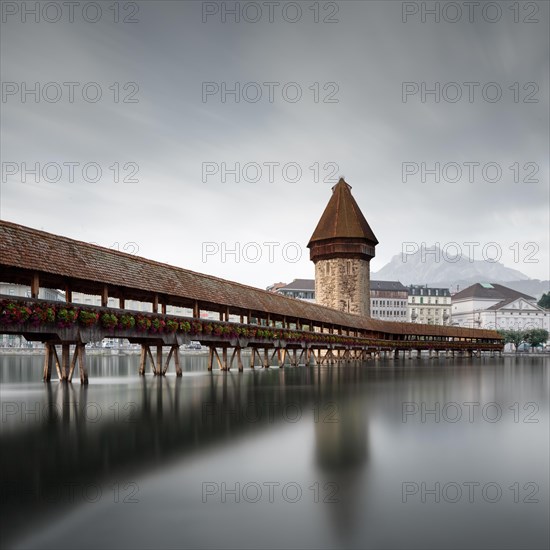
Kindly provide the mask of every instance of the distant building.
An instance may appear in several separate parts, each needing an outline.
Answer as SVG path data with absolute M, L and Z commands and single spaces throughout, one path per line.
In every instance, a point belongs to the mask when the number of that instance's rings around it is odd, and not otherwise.
M 93 306 L 101 306 L 101 296 L 89 295 L 78 292 L 72 292 L 72 303 Z M 134 311 L 148 313 L 152 313 L 152 304 L 148 302 L 141 302 L 134 300 L 125 300 L 124 309 Z M 193 315 L 192 309 L 168 305 L 166 309 L 166 315 L 191 316 Z M 115 308 L 119 308 L 119 298 L 108 297 L 107 307 Z M 209 315 L 201 315 L 201 317 L 216 319 L 220 318 L 212 313 Z M 64 301 L 64 294 L 62 298 Z
M 274 283 L 265 288 L 267 289 L 266 290 L 270 292 L 276 292 L 281 288 L 285 287 L 287 283 L 279 282 L 278 283 Z
M 407 319 L 408 288 L 397 281 L 370 281 L 370 293 L 371 317 L 380 319 L 405 322 Z M 316 301 L 315 290 L 315 279 L 294 279 L 290 284 L 277 287 L 278 283 L 271 285 L 268 289 L 274 288 L 273 291 L 287 296 L 312 302 Z
M 400 322 L 407 322 L 408 300 L 408 288 L 397 281 L 377 281 L 371 280 L 370 291 L 371 313 L 372 318 Z
M 537 300 L 533 297 L 496 283 L 477 283 L 455 294 L 452 298 L 452 316 L 453 324 L 460 326 L 476 328 L 519 330 L 525 330 L 533 328 L 541 328 L 549 330 L 550 313 L 536 304 Z
M 375 247 L 378 241 L 351 193 L 351 187 L 341 178 L 332 189 L 332 195 L 320 219 L 308 244 L 310 251 L 310 259 L 315 263 L 315 294 L 317 303 L 338 310 L 364 316 L 370 316 L 370 261 L 375 255 Z
M 31 297 L 31 290 L 30 286 L 20 285 L 10 283 L 0 282 L 0 294 L 7 296 L 22 297 Z M 40 287 L 38 297 L 40 299 L 55 301 L 64 300 L 64 294 L 58 290 Z
M 408 321 L 422 324 L 445 325 L 449 325 L 451 318 L 451 295 L 448 288 L 431 288 L 426 285 L 410 285 L 408 288 L 408 308 L 407 315 Z
M 290 297 L 303 300 L 310 302 L 315 302 L 315 280 L 311 279 L 295 279 L 287 285 L 280 287 L 275 291 L 278 293 Z

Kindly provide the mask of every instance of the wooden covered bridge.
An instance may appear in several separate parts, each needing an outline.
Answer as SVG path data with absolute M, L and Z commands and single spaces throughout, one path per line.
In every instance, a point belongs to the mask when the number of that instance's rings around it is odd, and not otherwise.
M 123 338 L 142 345 L 140 373 L 144 374 L 148 359 L 155 374 L 165 375 L 172 358 L 179 376 L 179 346 L 191 340 L 199 340 L 210 349 L 208 369 L 216 362 L 222 370 L 230 369 L 236 359 L 239 370 L 243 369 L 241 349 L 251 348 L 250 367 L 258 363 L 267 368 L 276 357 L 278 366 L 343 361 L 362 360 L 385 353 L 402 354 L 428 350 L 432 354 L 461 352 L 470 355 L 484 351 L 502 351 L 503 340 L 496 331 L 380 321 L 289 298 L 263 290 L 0 220 L 0 282 L 30 286 L 30 298 L 0 296 L 0 334 L 21 334 L 28 340 L 45 342 L 44 380 L 49 380 L 54 362 L 61 380 L 70 380 L 78 360 L 81 381 L 86 384 L 85 344 L 106 338 Z M 72 292 L 101 296 L 101 307 L 73 303 Z M 64 290 L 65 302 L 38 299 L 40 288 Z M 151 303 L 151 313 L 132 311 L 124 307 L 128 299 Z M 168 305 L 187 308 L 193 313 L 188 316 L 166 315 Z M 215 312 L 220 321 L 206 320 L 200 316 L 203 311 Z M 107 307 L 109 297 L 119 299 L 118 308 Z M 170 349 L 163 362 L 164 346 Z M 71 344 L 75 346 L 72 359 L 69 352 Z M 61 360 L 57 352 L 57 345 L 61 345 Z M 151 346 L 157 347 L 155 355 L 151 352 Z

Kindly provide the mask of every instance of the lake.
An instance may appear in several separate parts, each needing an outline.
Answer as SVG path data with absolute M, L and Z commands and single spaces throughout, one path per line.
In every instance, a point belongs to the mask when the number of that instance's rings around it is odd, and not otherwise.
M 90 385 L 43 383 L 41 355 L 0 355 L 2 548 L 203 548 L 518 549 L 544 549 L 549 547 L 549 357 L 527 357 L 385 360 L 317 367 L 253 369 L 208 372 L 204 355 L 182 355 L 183 377 L 138 377 L 138 355 L 88 356 Z

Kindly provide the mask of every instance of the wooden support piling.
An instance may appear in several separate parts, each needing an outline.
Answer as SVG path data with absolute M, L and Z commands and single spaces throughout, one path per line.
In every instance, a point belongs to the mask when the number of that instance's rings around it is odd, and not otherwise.
M 146 350 L 149 358 L 151 362 L 151 365 L 153 372 L 154 375 L 157 375 L 157 369 L 154 358 L 150 349 L 150 345 L 146 345 Z
M 76 344 L 72 360 L 70 366 L 70 368 L 68 376 L 68 382 L 72 382 L 73 373 L 75 368 L 76 364 L 79 354 L 80 348 L 80 344 Z
M 227 370 L 227 347 L 222 348 L 222 352 L 223 362 L 219 355 L 216 347 L 211 347 L 211 350 L 213 350 L 213 354 L 216 359 L 219 369 L 224 371 Z
M 50 383 L 51 377 L 51 372 L 54 358 L 53 354 L 52 345 L 49 343 L 45 343 L 44 367 L 43 376 L 43 380 Z
M 237 352 L 237 357 L 238 371 L 241 372 L 243 371 L 243 364 L 241 354 L 241 348 L 239 347 L 236 348 Z
M 212 371 L 213 366 L 214 350 L 214 349 L 211 345 L 209 348 L 208 368 L 209 371 Z
M 182 371 L 180 363 L 180 359 L 179 346 L 178 344 L 174 345 L 174 360 L 177 378 L 182 376 Z
M 224 346 L 222 350 L 223 363 L 222 370 L 226 370 L 225 371 L 229 370 L 230 367 L 229 367 L 227 359 L 228 355 L 228 350 L 227 346 Z
M 52 344 L 51 347 L 52 353 L 53 351 L 53 356 L 55 361 L 56 369 L 58 375 L 59 381 L 62 381 L 62 375 L 60 361 L 57 352 L 56 346 Z
M 61 372 L 63 381 L 68 381 L 69 372 L 70 364 L 69 366 L 70 352 L 70 345 L 66 343 L 62 343 L 62 357 Z
M 177 344 L 176 346 L 172 345 L 170 348 L 168 355 L 165 362 L 165 365 L 162 371 L 162 375 L 165 376 L 169 366 L 170 360 L 174 352 L 174 348 L 178 349 L 176 348 L 178 348 Z
M 78 355 L 79 371 L 81 384 L 86 385 L 88 384 L 88 374 L 86 364 L 86 360 L 85 345 L 83 342 L 80 346 L 80 349 Z
M 163 346 L 161 345 L 157 345 L 157 358 L 154 371 L 156 376 L 157 375 L 161 375 L 162 371 L 162 364 Z
M 143 344 L 141 346 L 140 360 L 139 367 L 139 375 L 143 376 L 144 374 L 145 376 L 145 370 L 147 357 L 146 346 L 147 345 Z
M 236 346 L 233 350 L 229 363 L 228 368 L 228 370 L 230 370 L 233 364 L 234 359 L 236 355 L 237 351 L 238 348 Z

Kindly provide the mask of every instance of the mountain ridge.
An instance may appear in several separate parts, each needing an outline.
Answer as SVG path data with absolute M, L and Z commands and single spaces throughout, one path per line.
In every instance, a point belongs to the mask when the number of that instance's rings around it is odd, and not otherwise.
M 532 279 L 520 271 L 506 266 L 500 262 L 492 262 L 485 260 L 474 260 L 463 254 L 459 256 L 452 256 L 444 253 L 435 245 L 432 249 L 406 254 L 402 253 L 393 256 L 391 260 L 378 271 L 371 273 L 371 280 L 396 280 L 405 285 L 417 284 L 449 288 L 452 293 L 478 282 L 488 282 L 499 283 L 538 298 L 550 289 L 550 281 L 546 280 Z

